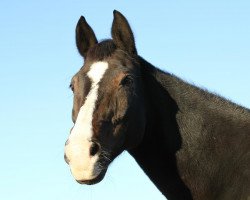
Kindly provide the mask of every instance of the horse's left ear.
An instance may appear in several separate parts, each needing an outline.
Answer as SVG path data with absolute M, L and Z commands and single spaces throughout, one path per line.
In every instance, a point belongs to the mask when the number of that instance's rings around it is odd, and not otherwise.
M 119 12 L 115 10 L 113 11 L 114 17 L 114 19 L 112 25 L 112 29 L 111 31 L 113 40 L 117 47 L 128 52 L 131 55 L 137 55 L 136 47 L 135 46 L 135 42 L 134 38 L 133 33 L 128 22 L 124 16 Z

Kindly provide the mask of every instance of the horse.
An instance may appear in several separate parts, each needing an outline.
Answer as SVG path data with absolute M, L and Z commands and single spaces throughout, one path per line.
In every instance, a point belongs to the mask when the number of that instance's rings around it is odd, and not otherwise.
M 162 71 L 148 62 L 137 53 L 134 36 L 127 19 L 118 11 L 114 10 L 114 17 L 111 30 L 112 39 L 108 39 L 98 42 L 93 30 L 82 15 L 76 26 L 76 46 L 84 61 L 79 71 L 73 76 L 70 86 L 74 95 L 72 118 L 74 125 L 65 144 L 65 152 L 64 157 L 69 166 L 74 179 L 81 184 L 96 184 L 103 179 L 110 163 L 125 150 L 129 152 L 150 179 L 167 199 L 172 200 L 250 200 L 250 142 L 249 138 L 250 128 L 250 110 L 234 103 L 222 97 L 190 84 L 172 74 Z

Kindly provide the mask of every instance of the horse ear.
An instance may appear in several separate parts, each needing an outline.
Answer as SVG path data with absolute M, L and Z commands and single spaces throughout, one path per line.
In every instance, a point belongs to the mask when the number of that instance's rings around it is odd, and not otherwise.
M 85 59 L 88 49 L 92 47 L 96 44 L 97 44 L 97 40 L 93 30 L 92 29 L 86 21 L 84 17 L 82 16 L 81 16 L 77 24 L 76 29 L 76 44 L 79 52 Z
M 137 55 L 136 47 L 135 46 L 135 42 L 134 38 L 133 33 L 128 22 L 124 16 L 119 12 L 115 10 L 113 12 L 114 15 L 114 19 L 112 24 L 112 28 L 111 32 L 113 40 L 117 47 L 126 51 L 130 53 L 129 54 L 133 55 Z

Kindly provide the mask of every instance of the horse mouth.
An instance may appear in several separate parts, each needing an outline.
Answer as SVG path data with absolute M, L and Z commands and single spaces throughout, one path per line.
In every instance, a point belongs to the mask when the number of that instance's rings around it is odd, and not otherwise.
M 93 185 L 98 183 L 103 180 L 104 177 L 106 173 L 107 169 L 106 169 L 102 171 L 98 176 L 93 179 L 89 180 L 75 180 L 80 184 Z

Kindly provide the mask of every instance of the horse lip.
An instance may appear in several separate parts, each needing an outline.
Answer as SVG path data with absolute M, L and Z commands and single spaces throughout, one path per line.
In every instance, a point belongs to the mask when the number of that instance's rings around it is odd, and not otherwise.
M 75 180 L 80 184 L 93 185 L 98 183 L 103 180 L 104 177 L 106 173 L 107 169 L 106 169 L 102 171 L 98 176 L 93 179 L 89 180 Z

